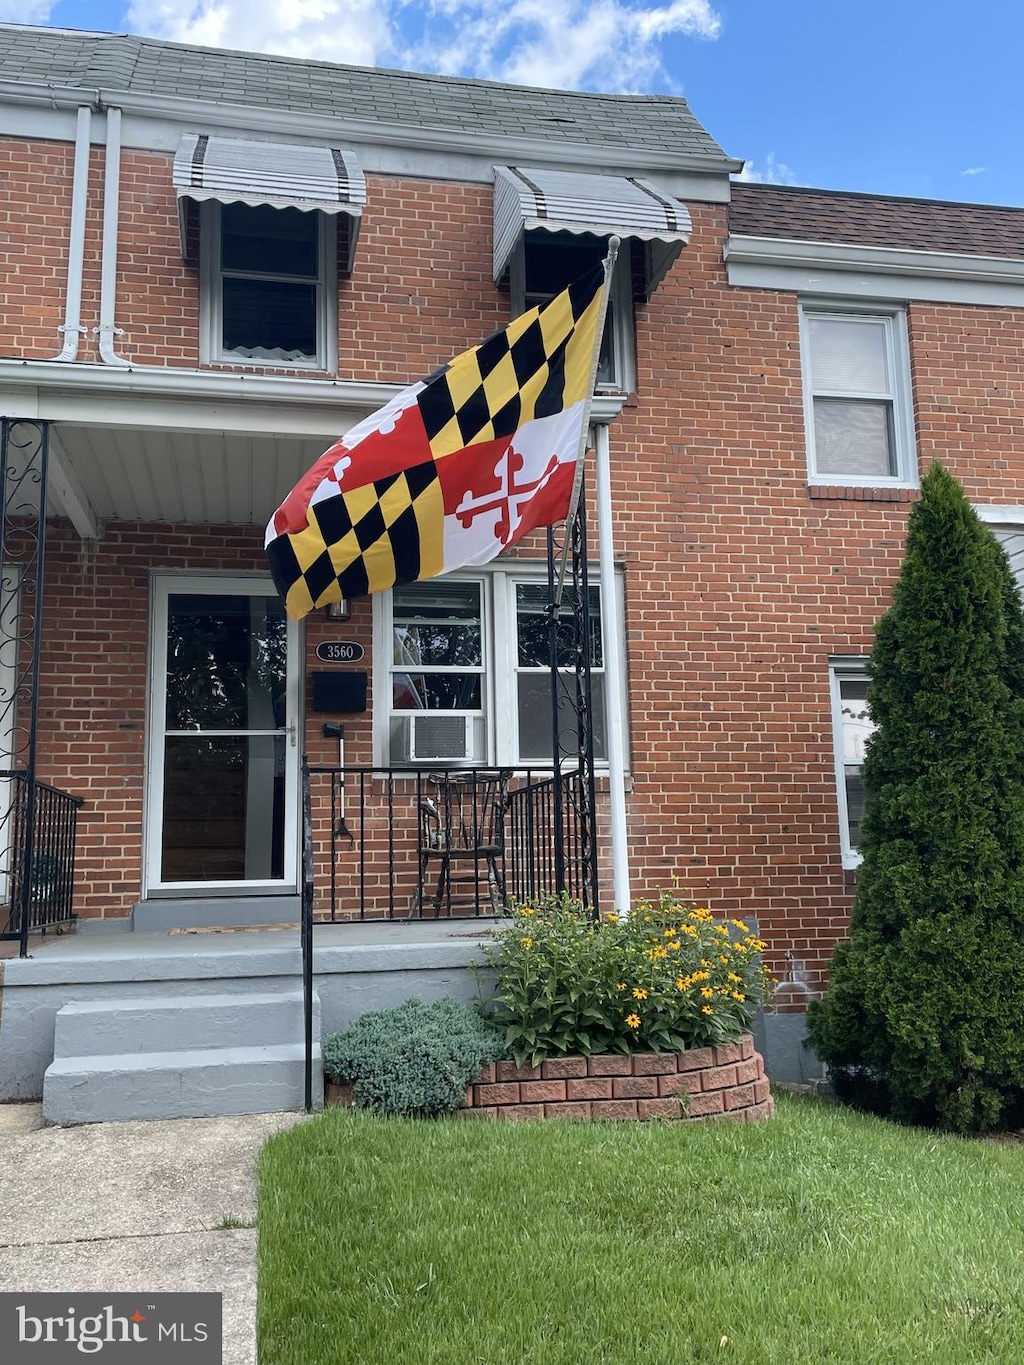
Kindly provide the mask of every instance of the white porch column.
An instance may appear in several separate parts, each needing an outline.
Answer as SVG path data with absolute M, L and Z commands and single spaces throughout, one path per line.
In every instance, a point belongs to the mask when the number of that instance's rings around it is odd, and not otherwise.
M 620 915 L 628 911 L 631 903 L 625 793 L 625 741 L 622 718 L 626 695 L 626 678 L 621 643 L 624 632 L 615 572 L 612 516 L 609 427 L 605 424 L 595 425 L 596 471 L 596 497 L 598 518 L 603 647 L 606 688 L 606 715 L 610 800 L 610 824 L 613 870 L 614 904 Z

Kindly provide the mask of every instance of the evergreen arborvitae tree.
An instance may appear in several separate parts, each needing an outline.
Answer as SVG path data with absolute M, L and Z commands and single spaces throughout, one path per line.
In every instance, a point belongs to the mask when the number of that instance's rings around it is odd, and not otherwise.
M 828 993 L 809 1012 L 810 1042 L 833 1070 L 838 1089 L 882 1105 L 896 1117 L 967 1133 L 1024 1120 L 1024 614 L 1005 552 L 969 505 L 959 484 L 937 463 L 922 481 L 922 497 L 910 514 L 906 554 L 891 606 L 879 623 L 870 668 L 869 707 L 877 728 L 868 744 L 863 774 L 866 796 L 859 877 L 850 938 L 835 950 Z

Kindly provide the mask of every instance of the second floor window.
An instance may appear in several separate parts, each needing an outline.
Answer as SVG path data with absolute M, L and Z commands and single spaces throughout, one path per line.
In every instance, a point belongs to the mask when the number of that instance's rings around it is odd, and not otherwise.
M 905 318 L 902 312 L 858 313 L 803 307 L 801 321 L 809 474 L 811 482 L 890 485 L 916 483 L 916 468 Z
M 607 240 L 588 235 L 534 231 L 526 234 L 510 265 L 510 284 L 513 314 L 517 316 L 527 309 L 544 303 L 603 260 L 607 254 Z M 629 273 L 630 242 L 624 241 L 620 248 L 611 290 L 596 379 L 597 387 L 630 392 L 635 386 L 633 307 Z
M 317 211 L 217 203 L 205 205 L 204 302 L 206 313 L 203 359 L 209 362 L 241 361 L 321 369 L 333 369 L 333 258 L 329 233 L 334 224 Z

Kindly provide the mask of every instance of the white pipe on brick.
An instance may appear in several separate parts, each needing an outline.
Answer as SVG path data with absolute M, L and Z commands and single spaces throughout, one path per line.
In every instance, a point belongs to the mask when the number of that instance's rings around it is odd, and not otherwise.
M 626 914 L 630 907 L 629 855 L 625 795 L 625 741 L 622 712 L 626 697 L 626 678 L 621 644 L 622 632 L 614 560 L 610 459 L 610 439 L 608 425 L 602 424 L 595 427 L 596 466 L 596 493 L 599 539 L 599 556 L 606 697 L 606 719 L 609 769 L 610 819 L 614 904 L 620 915 Z
M 121 154 L 121 109 L 109 106 L 106 111 L 107 124 L 102 235 L 100 317 L 97 331 L 101 359 L 106 365 L 127 367 L 130 362 L 115 353 L 115 336 L 119 334 L 115 325 L 120 166 Z
M 64 322 L 60 330 L 64 336 L 62 350 L 52 359 L 61 362 L 74 362 L 77 357 L 80 334 L 85 330 L 81 325 L 81 307 L 90 151 L 91 108 L 83 105 L 78 107 L 75 145 L 67 281 Z

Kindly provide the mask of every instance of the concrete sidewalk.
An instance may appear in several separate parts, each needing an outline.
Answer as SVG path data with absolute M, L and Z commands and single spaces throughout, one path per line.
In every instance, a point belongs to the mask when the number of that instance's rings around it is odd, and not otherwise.
M 292 1113 L 165 1121 L 108 1123 L 69 1128 L 44 1126 L 39 1104 L 0 1105 L 0 1140 L 5 1156 L 0 1168 L 0 1286 L 9 1291 L 216 1291 L 224 1294 L 224 1365 L 253 1365 L 256 1359 L 255 1330 L 256 1299 L 255 1160 L 265 1139 L 305 1117 Z M 223 1227 L 226 1222 L 250 1224 L 242 1227 Z

